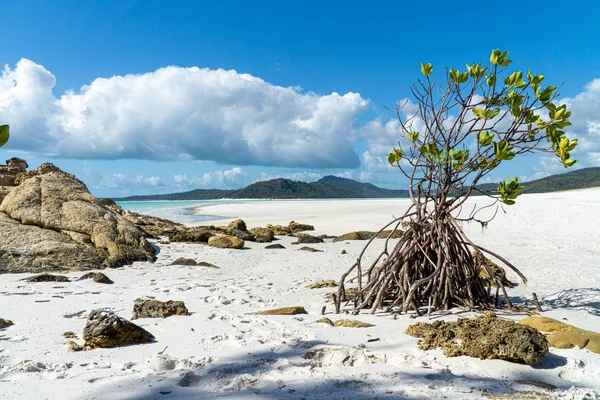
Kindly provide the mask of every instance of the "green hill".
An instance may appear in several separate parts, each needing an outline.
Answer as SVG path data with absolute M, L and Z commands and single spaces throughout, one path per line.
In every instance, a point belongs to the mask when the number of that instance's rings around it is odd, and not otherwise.
M 350 179 L 329 175 L 318 180 L 318 182 L 327 183 L 334 183 L 360 193 L 365 197 L 370 198 L 386 198 L 409 197 L 409 193 L 408 190 L 394 190 L 381 188 L 369 183 L 360 182 Z

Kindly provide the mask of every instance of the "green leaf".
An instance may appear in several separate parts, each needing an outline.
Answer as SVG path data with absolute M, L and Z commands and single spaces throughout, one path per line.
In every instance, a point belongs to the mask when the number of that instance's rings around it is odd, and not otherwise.
M 4 146 L 7 142 L 8 141 L 10 136 L 9 133 L 9 125 L 1 125 L 0 128 L 0 147 Z
M 408 137 L 411 142 L 413 142 L 413 143 L 417 141 L 419 136 L 419 132 L 415 131 L 410 133 L 409 133 Z
M 424 76 L 429 77 L 432 72 L 433 69 L 433 65 L 431 63 L 425 64 L 426 63 L 421 63 L 421 72 Z

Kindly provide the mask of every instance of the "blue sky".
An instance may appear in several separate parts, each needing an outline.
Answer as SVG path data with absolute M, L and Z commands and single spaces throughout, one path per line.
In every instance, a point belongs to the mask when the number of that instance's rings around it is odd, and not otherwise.
M 5 1 L 0 4 L 3 20 L 0 26 L 0 63 L 6 66 L 0 78 L 0 123 L 11 123 L 12 139 L 0 152 L 0 157 L 25 157 L 33 168 L 47 160 L 79 176 L 97 196 L 174 192 L 199 188 L 235 188 L 263 179 L 282 177 L 310 181 L 331 173 L 394 188 L 404 188 L 407 182 L 384 164 L 383 159 L 398 137 L 388 122 L 395 117 L 383 108 L 410 96 L 409 87 L 419 75 L 421 61 L 463 69 L 466 62 L 486 61 L 492 48 L 509 50 L 517 68 L 545 74 L 547 83 L 564 83 L 561 92 L 573 111 L 570 135 L 580 138 L 579 166 L 600 166 L 600 44 L 596 27 L 600 6 L 595 2 L 501 2 L 492 11 L 483 3 L 467 2 L 261 1 Z M 563 171 L 554 158 L 533 156 L 507 164 L 492 178 L 499 179 L 508 174 L 529 179 Z

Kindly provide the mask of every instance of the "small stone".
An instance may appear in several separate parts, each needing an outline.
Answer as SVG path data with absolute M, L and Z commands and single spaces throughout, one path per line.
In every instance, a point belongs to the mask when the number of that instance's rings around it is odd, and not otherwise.
M 190 266 L 194 266 L 198 265 L 196 261 L 193 259 L 181 257 L 173 261 L 170 265 L 175 265 Z
M 109 348 L 135 344 L 147 343 L 154 340 L 154 336 L 143 328 L 115 314 L 114 312 L 106 310 L 93 310 L 90 314 L 83 332 L 83 338 L 85 341 L 85 346 L 91 348 Z
M 332 320 L 326 317 L 319 319 L 314 322 L 317 323 L 323 323 L 328 324 L 332 326 L 334 326 L 334 324 Z
M 362 328 L 372 327 L 376 325 L 356 320 L 337 320 L 334 325 L 337 327 Z
M 76 352 L 84 350 L 84 347 L 78 344 L 74 341 L 72 340 L 70 340 L 63 343 L 66 345 L 69 351 Z
M 273 245 L 269 245 L 265 246 L 265 249 L 285 249 L 285 247 L 283 245 L 279 244 L 271 244 Z
M 26 278 L 22 279 L 23 281 L 32 282 L 70 282 L 69 278 L 67 276 L 61 275 L 56 275 L 45 273 L 43 273 Z
M 104 274 L 100 272 L 92 272 L 90 273 L 84 274 L 83 276 L 76 280 L 79 281 L 88 279 L 92 279 L 95 283 L 107 284 L 111 284 L 115 283 Z
M 210 268 L 220 269 L 221 268 L 211 263 L 206 262 L 202 261 L 197 263 L 197 266 L 209 267 Z
M 311 247 L 305 246 L 299 249 L 299 250 L 311 252 L 323 252 L 323 250 L 321 250 Z
M 63 337 L 71 339 L 77 339 L 77 335 L 73 332 L 72 331 L 68 331 L 63 333 Z
M 240 249 L 244 247 L 245 243 L 244 240 L 238 238 L 234 236 L 223 235 L 214 236 L 210 237 L 208 241 L 208 245 L 213 247 L 222 248 Z
M 317 289 L 329 287 L 335 287 L 339 286 L 338 282 L 334 280 L 321 280 L 323 281 L 316 282 L 312 284 L 305 286 L 309 289 Z
M 287 307 L 269 310 L 261 311 L 253 313 L 249 313 L 248 315 L 291 315 L 304 314 L 308 314 L 304 307 L 300 306 L 295 306 L 291 307 Z
M 0 319 L 0 329 L 3 329 L 13 325 L 15 324 L 10 320 L 5 319 L 1 318 Z
M 342 249 L 340 254 L 347 254 L 346 250 L 344 249 Z
M 133 320 L 140 318 L 164 318 L 175 315 L 188 315 L 189 313 L 183 301 L 173 301 L 171 300 L 164 302 L 156 300 L 143 300 L 139 299 L 134 303 L 132 319 Z

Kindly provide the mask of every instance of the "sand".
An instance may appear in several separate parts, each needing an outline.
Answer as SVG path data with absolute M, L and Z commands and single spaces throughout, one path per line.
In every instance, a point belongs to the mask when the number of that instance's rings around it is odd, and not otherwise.
M 438 350 L 425 352 L 416 347 L 417 340 L 403 333 L 410 324 L 428 319 L 401 315 L 394 319 L 388 314 L 335 315 L 323 295 L 333 289 L 306 289 L 306 285 L 322 279 L 338 279 L 360 252 L 365 242 L 341 242 L 310 245 L 324 252 L 311 253 L 298 250 L 291 237 L 278 240 L 286 249 L 265 250 L 265 244 L 247 243 L 243 250 L 218 249 L 198 244 L 159 244 L 158 261 L 104 271 L 116 284 L 100 285 L 89 280 L 69 283 L 27 283 L 19 280 L 31 274 L 0 274 L 0 318 L 10 319 L 16 324 L 0 331 L 0 399 L 183 399 L 187 398 L 294 399 L 372 398 L 393 399 L 459 399 L 482 398 L 482 394 L 501 394 L 534 391 L 546 394 L 547 398 L 588 399 L 600 398 L 600 355 L 579 349 L 552 349 L 541 365 L 533 367 L 496 360 L 484 361 L 467 357 L 447 358 Z M 515 206 L 508 207 L 483 231 L 476 223 L 464 227 L 473 240 L 508 257 L 530 280 L 508 291 L 514 302 L 531 307 L 531 292 L 537 292 L 545 311 L 541 314 L 590 330 L 600 331 L 600 189 L 522 196 Z M 407 208 L 407 200 L 347 200 L 342 201 L 250 202 L 201 207 L 197 213 L 244 219 L 250 227 L 297 221 L 314 225 L 317 233 L 335 235 L 354 230 L 377 230 Z M 156 336 L 155 343 L 111 349 L 71 352 L 63 345 L 65 331 L 73 331 L 80 337 L 89 311 L 106 307 L 129 319 L 135 298 L 184 301 L 192 314 L 161 319 L 139 319 L 134 321 Z M 327 305 L 326 316 L 334 320 L 351 318 L 376 325 L 370 328 L 337 328 L 318 323 L 323 305 Z M 304 306 L 309 314 L 292 316 L 259 316 L 246 313 L 285 306 Z M 216 264 L 221 269 L 168 265 L 180 256 Z M 553 392 L 517 381 L 537 381 L 557 386 Z M 473 315 L 458 309 L 442 317 L 447 320 Z M 384 242 L 379 240 L 368 254 L 374 254 Z M 524 315 L 501 315 L 517 321 Z M 85 273 L 73 272 L 66 275 L 75 279 Z M 517 276 L 509 273 L 510 280 L 517 282 Z

